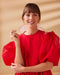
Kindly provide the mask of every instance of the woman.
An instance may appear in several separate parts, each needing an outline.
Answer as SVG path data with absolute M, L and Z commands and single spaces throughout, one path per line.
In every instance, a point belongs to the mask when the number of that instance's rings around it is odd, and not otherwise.
M 4 45 L 3 52 L 5 49 L 6 48 L 8 49 L 6 50 L 10 49 L 11 51 L 10 56 L 9 54 L 10 61 L 9 65 L 11 65 L 11 69 L 15 72 L 15 75 L 21 75 L 19 74 L 24 75 L 25 73 L 25 75 L 29 74 L 27 75 L 52 75 L 51 70 L 53 67 L 53 66 L 57 66 L 58 64 L 59 58 L 58 51 L 59 43 L 59 39 L 57 35 L 52 31 L 53 32 L 46 33 L 43 31 L 37 29 L 37 25 L 41 19 L 41 14 L 39 8 L 36 4 L 32 3 L 28 3 L 25 7 L 23 11 L 22 18 L 23 21 L 27 27 L 27 30 L 21 34 L 19 35 L 15 32 L 17 31 L 11 31 L 11 39 L 13 39 L 13 42 L 11 42 L 5 46 Z M 4 54 L 3 53 L 3 58 L 6 64 L 6 58 L 4 58 Z M 8 48 L 7 47 L 7 46 L 11 46 L 12 47 Z M 11 58 L 12 56 L 12 60 Z

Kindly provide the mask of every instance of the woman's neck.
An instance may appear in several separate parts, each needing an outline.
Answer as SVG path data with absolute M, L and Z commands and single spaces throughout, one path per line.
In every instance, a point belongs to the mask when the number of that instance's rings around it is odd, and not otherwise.
M 30 35 L 36 33 L 38 31 L 37 27 L 33 28 L 27 28 L 26 32 L 25 33 L 26 35 Z

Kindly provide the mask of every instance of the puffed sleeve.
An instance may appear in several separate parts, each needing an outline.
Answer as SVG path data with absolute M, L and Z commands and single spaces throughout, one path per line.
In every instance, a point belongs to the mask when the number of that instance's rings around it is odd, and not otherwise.
M 14 62 L 15 54 L 15 44 L 12 40 L 12 42 L 10 42 L 3 47 L 2 56 L 3 60 L 5 64 L 5 65 L 10 66 L 12 62 L 13 63 Z
M 60 56 L 60 42 L 59 44 L 59 58 Z
M 43 45 L 42 43 L 41 49 L 39 53 L 39 60 L 41 63 L 44 62 L 48 61 L 53 63 L 54 66 L 57 66 L 59 61 L 59 38 L 53 31 L 51 32 L 46 34 L 44 40 L 43 41 Z

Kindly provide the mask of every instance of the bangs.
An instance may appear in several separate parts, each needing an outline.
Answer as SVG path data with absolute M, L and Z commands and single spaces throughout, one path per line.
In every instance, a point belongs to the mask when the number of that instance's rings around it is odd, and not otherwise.
M 37 10 L 35 9 L 37 8 L 30 7 L 26 7 L 24 11 L 24 15 L 26 13 L 35 13 L 39 14 Z
M 23 11 L 22 18 L 22 20 L 26 12 L 27 13 L 37 13 L 39 16 L 41 20 L 41 15 L 39 7 L 35 4 L 33 3 L 28 3 L 25 7 Z

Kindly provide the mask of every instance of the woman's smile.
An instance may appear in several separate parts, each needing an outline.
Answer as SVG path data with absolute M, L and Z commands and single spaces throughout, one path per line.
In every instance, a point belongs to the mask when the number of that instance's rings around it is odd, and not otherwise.
M 35 22 L 30 21 L 27 23 L 31 24 L 31 25 L 35 23 Z

